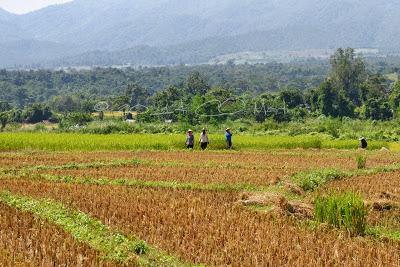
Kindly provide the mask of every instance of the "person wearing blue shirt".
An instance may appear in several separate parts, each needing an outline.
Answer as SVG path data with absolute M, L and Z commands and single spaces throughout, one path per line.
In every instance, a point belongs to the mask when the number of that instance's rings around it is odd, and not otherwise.
M 227 147 L 228 149 L 232 149 L 232 134 L 229 127 L 228 129 L 227 127 L 226 132 L 226 139 Z

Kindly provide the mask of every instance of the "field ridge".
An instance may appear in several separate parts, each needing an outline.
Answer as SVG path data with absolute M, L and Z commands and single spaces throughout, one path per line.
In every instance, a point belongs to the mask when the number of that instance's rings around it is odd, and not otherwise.
M 34 215 L 53 223 L 72 235 L 77 241 L 86 243 L 91 247 L 101 252 L 106 260 L 116 261 L 114 262 L 137 264 L 144 266 L 148 266 L 152 264 L 157 264 L 157 266 L 186 266 L 176 259 L 163 253 L 152 247 L 149 247 L 144 241 L 115 232 L 97 220 L 82 212 L 67 208 L 62 204 L 48 199 L 38 200 L 28 197 L 16 195 L 8 191 L 2 191 L 0 194 L 0 201 L 9 206 L 24 211 L 32 212 Z

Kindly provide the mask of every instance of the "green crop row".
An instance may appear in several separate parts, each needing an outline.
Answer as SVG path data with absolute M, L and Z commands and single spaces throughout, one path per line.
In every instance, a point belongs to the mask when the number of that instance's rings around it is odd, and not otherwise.
M 133 150 L 176 150 L 185 148 L 185 135 L 171 134 L 159 134 L 107 135 L 81 134 L 74 133 L 0 133 L 0 151 L 21 150 L 37 150 L 60 151 L 110 151 Z M 274 149 L 317 148 L 356 149 L 358 146 L 358 140 L 332 140 L 315 136 L 260 136 L 238 135 L 233 137 L 233 145 L 235 150 L 265 150 Z M 226 146 L 223 135 L 210 135 L 210 144 L 209 149 L 214 150 L 221 150 L 226 148 Z M 370 142 L 370 149 L 377 149 L 390 146 L 385 142 L 380 142 Z M 199 149 L 198 146 L 194 149 Z

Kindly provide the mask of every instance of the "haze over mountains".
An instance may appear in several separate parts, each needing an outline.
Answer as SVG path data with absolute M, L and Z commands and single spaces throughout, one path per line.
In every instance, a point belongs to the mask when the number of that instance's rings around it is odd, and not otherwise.
M 223 54 L 247 51 L 282 50 L 292 50 L 345 47 L 371 47 L 397 49 L 400 42 L 400 1 L 396 0 L 221 0 L 77 0 L 66 4 L 48 7 L 25 15 L 14 15 L 0 9 L 0 67 L 39 64 L 46 66 L 79 65 L 144 64 L 156 64 L 201 63 Z

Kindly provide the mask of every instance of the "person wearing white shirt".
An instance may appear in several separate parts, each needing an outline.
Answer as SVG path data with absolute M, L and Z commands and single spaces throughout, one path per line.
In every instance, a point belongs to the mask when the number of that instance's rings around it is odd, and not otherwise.
M 200 142 L 201 149 L 204 150 L 206 149 L 209 143 L 209 140 L 207 132 L 205 128 L 203 128 L 202 133 L 201 133 L 199 142 Z

